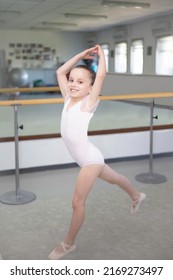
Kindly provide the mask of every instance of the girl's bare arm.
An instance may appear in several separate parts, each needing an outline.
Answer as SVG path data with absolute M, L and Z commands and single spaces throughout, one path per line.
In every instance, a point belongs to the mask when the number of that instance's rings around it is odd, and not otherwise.
M 92 88 L 88 102 L 88 106 L 91 107 L 96 103 L 100 94 L 105 77 L 106 73 L 106 65 L 104 53 L 101 47 L 102 46 L 96 45 L 95 48 L 96 51 L 97 49 L 97 54 L 99 58 L 98 68 L 97 71 L 95 81 Z
M 69 60 L 64 64 L 56 71 L 58 83 L 59 86 L 62 94 L 64 98 L 65 98 L 68 91 L 68 87 L 67 86 L 68 80 L 67 76 L 76 63 L 80 60 L 86 58 L 86 59 L 90 59 L 94 57 L 90 55 L 95 52 L 95 47 L 92 47 L 76 55 Z

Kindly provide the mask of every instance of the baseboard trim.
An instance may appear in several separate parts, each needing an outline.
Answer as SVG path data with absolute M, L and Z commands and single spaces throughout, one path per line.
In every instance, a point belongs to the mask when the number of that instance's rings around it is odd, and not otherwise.
M 24 174 L 29 173 L 47 171 L 63 169 L 72 168 L 79 166 L 75 163 L 68 163 L 66 164 L 62 164 L 46 166 L 42 166 L 26 168 L 21 168 L 20 170 L 20 174 Z M 116 158 L 106 159 L 105 162 L 108 163 L 125 162 L 129 161 L 144 160 L 149 159 L 149 156 L 147 155 L 141 155 L 139 156 L 133 156 L 120 158 Z M 173 157 L 173 152 L 168 152 L 170 153 L 153 154 L 153 159 L 168 157 Z M 11 169 L 13 170 L 6 170 L 0 171 L 0 176 L 4 176 L 13 175 L 15 174 L 15 169 Z

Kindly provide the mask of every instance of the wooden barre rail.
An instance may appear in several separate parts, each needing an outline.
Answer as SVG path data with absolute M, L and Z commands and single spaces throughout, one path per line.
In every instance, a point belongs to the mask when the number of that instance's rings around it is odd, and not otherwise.
M 166 92 L 164 93 L 152 93 L 134 94 L 119 95 L 107 96 L 100 96 L 100 100 L 112 101 L 113 100 L 120 100 L 139 99 L 147 99 L 164 98 L 173 97 L 173 92 Z M 65 101 L 64 100 L 63 98 L 49 98 L 45 99 L 38 99 L 20 100 L 8 100 L 0 101 L 0 106 L 4 106 L 23 105 L 33 105 L 52 104 L 61 104 Z
M 60 88 L 58 86 L 54 87 L 50 86 L 52 87 L 41 87 L 27 88 L 29 87 L 25 88 L 18 88 L 20 87 L 12 88 L 0 88 L 0 93 L 4 93 L 8 94 L 9 93 L 24 92 L 30 92 L 28 93 L 34 92 L 32 93 L 37 92 L 55 92 L 60 91 Z

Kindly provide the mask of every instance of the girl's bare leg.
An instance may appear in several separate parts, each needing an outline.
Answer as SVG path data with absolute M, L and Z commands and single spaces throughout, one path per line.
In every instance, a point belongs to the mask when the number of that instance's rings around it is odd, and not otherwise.
M 60 255 L 64 254 L 65 252 L 63 247 L 67 248 L 65 249 L 68 254 L 68 249 L 72 248 L 74 245 L 75 240 L 78 233 L 84 221 L 85 215 L 85 204 L 87 197 L 93 186 L 96 180 L 104 167 L 101 165 L 87 165 L 89 166 L 82 167 L 80 171 L 77 179 L 72 202 L 73 212 L 71 222 L 68 233 L 67 234 L 64 240 L 62 246 L 62 243 L 60 244 L 50 253 L 49 258 L 52 259 L 58 259 L 62 257 Z
M 93 186 L 96 180 L 104 167 L 101 165 L 87 165 L 89 166 L 82 167 L 79 173 L 76 183 L 72 204 L 73 208 L 73 212 L 71 222 L 68 233 L 67 234 L 63 242 L 63 245 L 62 243 L 57 246 L 51 253 L 48 258 L 55 259 L 59 259 L 60 255 L 65 253 L 63 248 L 65 245 L 65 249 L 68 254 L 68 250 L 76 245 L 74 245 L 75 239 L 84 221 L 85 213 L 85 204 L 87 197 Z
M 99 176 L 102 179 L 112 184 L 115 184 L 122 188 L 123 190 L 127 192 L 133 201 L 139 200 L 140 194 L 129 181 L 127 178 L 120 174 L 116 172 L 110 167 L 106 164 L 105 164 L 103 169 Z
M 70 245 L 74 244 L 75 240 L 76 237 L 83 223 L 85 215 L 85 204 L 87 197 L 93 186 L 96 180 L 104 167 L 101 165 L 89 165 L 81 168 L 77 179 L 73 198 L 72 205 L 73 209 L 73 213 L 71 222 L 69 230 L 64 240 L 66 244 Z
M 73 209 L 73 213 L 69 230 L 63 242 L 65 246 L 68 246 L 67 249 L 71 247 L 72 248 L 75 241 L 77 235 L 84 221 L 85 213 L 85 205 L 87 197 L 93 186 L 95 182 L 98 177 L 112 184 L 116 184 L 122 188 L 123 190 L 127 192 L 133 201 L 135 207 L 136 202 L 139 200 L 140 194 L 129 181 L 127 178 L 116 172 L 112 169 L 106 164 L 104 166 L 100 165 L 89 165 L 81 168 L 77 180 L 72 203 Z M 56 259 L 56 255 L 63 253 L 64 250 L 62 244 L 60 244 L 54 249 L 53 253 Z
M 123 190 L 127 192 L 133 201 L 135 201 L 139 198 L 140 194 L 129 181 L 127 178 L 116 172 L 112 169 L 106 164 L 104 166 L 98 165 L 91 165 L 83 167 L 81 169 L 78 176 L 74 193 L 73 200 L 73 213 L 70 227 L 68 233 L 63 241 L 67 244 L 70 245 L 74 244 L 76 236 L 80 229 L 83 223 L 85 215 L 85 204 L 87 197 L 93 186 L 97 178 L 98 177 L 112 184 L 116 184 L 122 188 Z

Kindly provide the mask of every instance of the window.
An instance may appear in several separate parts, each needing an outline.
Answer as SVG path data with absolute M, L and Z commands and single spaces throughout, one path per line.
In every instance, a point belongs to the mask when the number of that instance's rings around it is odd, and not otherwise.
M 120 73 L 126 73 L 127 71 L 127 44 L 126 42 L 122 42 L 117 44 L 116 43 L 115 50 L 115 72 Z
M 143 40 L 133 40 L 131 46 L 131 53 L 130 68 L 130 72 L 133 74 L 142 74 L 143 72 Z
M 158 38 L 156 44 L 156 74 L 165 75 L 173 75 L 173 36 L 166 36 L 164 37 Z
M 109 67 L 109 48 L 108 44 L 102 44 L 101 46 L 103 50 L 105 56 L 106 64 L 106 69 L 108 73 Z

